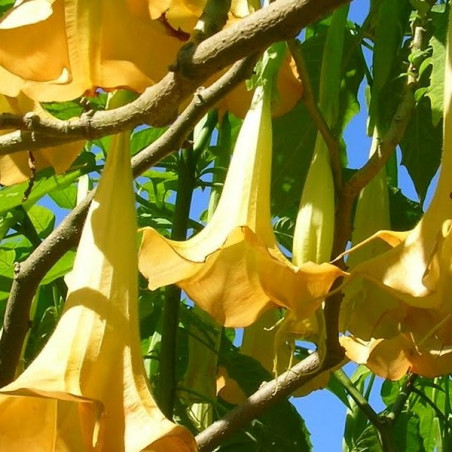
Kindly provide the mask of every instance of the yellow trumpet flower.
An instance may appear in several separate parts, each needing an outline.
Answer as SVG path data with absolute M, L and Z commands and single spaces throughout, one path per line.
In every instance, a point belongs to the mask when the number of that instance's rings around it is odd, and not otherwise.
M 361 275 L 389 290 L 396 296 L 411 306 L 422 308 L 444 309 L 448 312 L 452 312 L 451 298 L 448 294 L 452 279 L 452 133 L 452 47 L 450 43 L 452 36 L 452 29 L 450 26 L 445 78 L 444 117 L 444 129 L 442 167 L 437 187 L 430 206 L 422 219 L 415 228 L 411 231 L 400 241 L 402 234 L 385 231 L 380 236 L 391 245 L 401 242 L 392 249 L 357 266 L 352 273 L 356 275 Z
M 399 378 L 409 370 L 430 377 L 452 372 L 452 344 L 451 325 L 452 308 L 450 288 L 452 284 L 452 94 L 452 26 L 449 31 L 445 77 L 443 154 L 441 171 L 437 187 L 430 206 L 422 219 L 415 228 L 407 233 L 393 233 L 389 231 L 382 231 L 373 236 L 382 238 L 394 248 L 356 266 L 351 272 L 352 277 L 363 277 L 363 283 L 359 292 L 353 296 L 358 302 L 354 304 L 347 326 L 354 337 L 345 337 L 341 339 L 349 357 L 357 362 L 366 363 L 376 374 L 393 379 Z
M 403 322 L 399 324 L 399 331 L 391 333 L 388 338 L 381 337 L 377 328 L 374 337 L 366 341 L 357 336 L 351 337 L 345 336 L 341 337 L 341 343 L 345 348 L 347 357 L 360 364 L 365 364 L 374 373 L 386 379 L 397 380 L 401 378 L 409 372 L 431 378 L 441 375 L 449 374 L 452 370 L 452 319 L 450 315 L 446 316 L 432 309 L 411 308 L 403 318 Z M 386 325 L 382 327 L 387 333 L 391 330 Z M 390 319 L 389 324 L 394 324 L 394 319 Z M 389 318 L 391 317 L 391 313 L 387 313 Z
M 278 247 L 271 224 L 270 201 L 270 184 L 272 140 L 270 94 L 269 87 L 258 86 L 238 137 L 220 200 L 211 221 L 200 233 L 186 241 L 180 242 L 165 239 L 152 228 L 145 228 L 139 256 L 139 269 L 147 279 L 151 290 L 174 283 L 184 290 L 197 305 L 206 311 L 222 325 L 234 327 L 243 327 L 251 324 L 266 310 L 277 305 L 284 306 L 297 311 L 298 315 L 309 315 L 319 307 L 321 296 L 326 294 L 334 281 L 343 272 L 329 264 L 316 265 L 311 262 L 297 267 L 291 264 Z
M 18 96 L 20 90 L 36 101 L 63 101 L 73 99 L 87 93 L 92 93 L 99 87 L 106 89 L 125 87 L 139 92 L 158 81 L 167 73 L 168 67 L 174 60 L 183 42 L 174 36 L 170 36 L 167 27 L 160 21 L 151 19 L 147 0 L 88 1 L 84 0 L 25 0 L 18 3 L 0 19 L 0 80 L 1 92 L 12 97 Z
M 167 420 L 158 408 L 150 392 L 141 355 L 138 328 L 137 297 L 136 216 L 134 204 L 128 133 L 113 137 L 113 145 L 93 202 L 89 211 L 68 286 L 69 290 L 64 311 L 55 331 L 40 354 L 16 380 L 0 390 L 0 449 L 15 452 L 28 450 L 67 451 L 189 451 L 196 450 L 194 439 L 188 430 Z

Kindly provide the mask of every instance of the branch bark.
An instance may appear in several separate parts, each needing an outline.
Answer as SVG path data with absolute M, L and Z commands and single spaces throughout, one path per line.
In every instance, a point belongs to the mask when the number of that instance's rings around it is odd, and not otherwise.
M 208 452 L 213 450 L 228 438 L 245 426 L 249 422 L 261 414 L 275 404 L 287 398 L 297 389 L 311 380 L 324 371 L 333 368 L 342 361 L 343 357 L 339 355 L 325 361 L 323 366 L 319 366 L 319 358 L 316 352 L 309 356 L 286 372 L 270 382 L 264 384 L 261 388 L 248 398 L 245 403 L 237 407 L 221 419 L 215 422 L 195 437 L 199 452 Z

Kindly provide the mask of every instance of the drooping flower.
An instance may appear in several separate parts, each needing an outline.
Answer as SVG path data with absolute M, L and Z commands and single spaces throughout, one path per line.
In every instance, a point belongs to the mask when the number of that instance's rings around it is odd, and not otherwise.
M 62 173 L 67 170 L 80 152 L 84 145 L 84 141 L 78 141 L 48 148 L 44 148 L 33 151 L 34 166 L 36 171 L 49 167 L 53 167 L 56 173 Z M 0 156 L 0 183 L 4 185 L 9 185 L 22 182 L 30 178 L 32 170 L 30 167 L 29 158 L 27 151 L 13 153 Z M 0 113 L 24 114 L 33 111 L 35 108 L 34 102 L 22 93 L 15 98 L 0 95 Z M 11 132 L 7 129 L 1 132 L 1 134 Z
M 37 450 L 80 451 L 166 451 L 171 450 L 192 451 L 196 449 L 193 437 L 186 429 L 167 420 L 158 408 L 150 392 L 141 356 L 138 328 L 137 293 L 136 222 L 130 163 L 129 138 L 126 133 L 113 137 L 113 145 L 93 202 L 89 211 L 68 285 L 69 291 L 63 314 L 53 334 L 40 354 L 16 380 L 0 390 L 0 449 L 11 451 Z
M 180 242 L 165 239 L 152 228 L 145 228 L 139 256 L 139 269 L 149 281 L 149 289 L 154 289 L 174 283 L 184 290 L 197 305 L 208 312 L 221 324 L 228 326 L 246 326 L 252 323 L 266 310 L 277 305 L 295 309 L 302 315 L 309 315 L 319 307 L 318 298 L 327 293 L 332 283 L 342 272 L 334 266 L 327 264 L 318 265 L 311 262 L 298 267 L 291 264 L 278 248 L 271 223 L 270 204 L 270 181 L 272 142 L 270 84 L 267 83 L 256 88 L 251 106 L 246 116 L 238 138 L 218 206 L 210 222 L 200 233 L 186 241 Z
M 351 272 L 353 278 L 363 278 L 361 289 L 355 296 L 356 301 L 346 326 L 354 337 L 343 337 L 342 341 L 350 358 L 365 363 L 376 373 L 387 378 L 398 379 L 409 370 L 430 377 L 452 372 L 451 333 L 452 300 L 450 289 L 452 285 L 452 96 L 452 48 L 450 44 L 452 37 L 452 27 L 449 27 L 449 34 L 445 78 L 443 147 L 442 166 L 436 190 L 428 210 L 415 228 L 407 233 L 394 233 L 382 231 L 376 235 L 394 247 L 356 266 Z

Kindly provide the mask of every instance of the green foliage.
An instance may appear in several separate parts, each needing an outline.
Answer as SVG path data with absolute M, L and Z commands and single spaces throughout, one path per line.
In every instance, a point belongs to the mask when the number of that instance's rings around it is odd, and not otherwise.
M 443 6 L 434 9 L 431 14 L 432 28 L 433 26 L 432 36 L 430 40 L 430 44 L 432 48 L 432 70 L 427 95 L 431 99 L 433 125 L 437 126 L 443 115 L 443 102 L 444 80 L 444 67 L 448 17 L 449 9 Z
M 442 149 L 442 124 L 440 121 L 435 127 L 432 118 L 432 112 L 429 99 L 424 96 L 418 103 L 405 133 L 405 135 L 400 145 L 402 152 L 402 164 L 407 167 L 409 173 L 415 185 L 417 192 L 422 203 L 424 200 L 431 180 L 439 167 Z

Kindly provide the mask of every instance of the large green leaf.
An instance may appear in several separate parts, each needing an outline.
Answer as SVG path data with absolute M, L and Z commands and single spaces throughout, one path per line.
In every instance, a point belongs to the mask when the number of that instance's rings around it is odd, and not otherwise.
M 425 452 L 419 430 L 420 421 L 418 415 L 410 411 L 402 411 L 397 418 L 394 425 L 394 441 L 398 451 Z
M 375 32 L 373 62 L 372 66 L 373 70 L 372 74 L 373 78 L 371 89 L 371 99 L 369 108 L 370 120 L 370 134 L 372 134 L 374 125 L 377 124 L 381 127 L 384 114 L 385 104 L 387 100 L 383 95 L 383 90 L 388 82 L 393 76 L 394 67 L 399 64 L 397 59 L 408 24 L 411 9 L 408 1 L 382 0 L 378 11 Z
M 432 113 L 431 117 L 434 126 L 437 126 L 443 115 L 443 102 L 444 80 L 446 53 L 446 42 L 448 25 L 449 9 L 444 7 L 442 11 L 437 9 L 430 14 L 431 22 L 433 26 L 433 35 L 430 40 L 430 44 L 432 48 L 432 72 L 430 78 L 430 83 L 427 94 L 431 102 Z
M 14 250 L 8 250 L 0 249 L 0 301 L 6 300 L 8 298 L 14 275 L 14 264 L 16 260 L 16 254 Z M 0 310 L 3 316 L 3 309 L 0 308 Z
M 64 188 L 61 188 L 55 191 L 49 193 L 49 195 L 52 199 L 60 208 L 65 209 L 71 210 L 75 207 L 77 199 L 77 189 L 76 184 L 71 184 Z
M 410 409 L 418 415 L 420 421 L 419 428 L 419 433 L 422 438 L 423 446 L 426 452 L 433 452 L 437 441 L 438 431 L 437 425 L 434 421 L 435 415 L 434 409 L 430 405 L 420 398 L 418 397 L 415 403 L 411 404 Z
M 422 205 L 405 197 L 400 189 L 389 185 L 388 188 L 390 212 L 391 229 L 399 231 L 406 231 L 412 229 L 420 220 L 423 214 Z
M 55 224 L 55 216 L 53 212 L 49 209 L 45 207 L 38 205 L 33 205 L 27 209 L 27 213 L 37 233 L 41 238 L 45 238 L 53 229 Z
M 145 128 L 141 128 L 134 131 L 131 137 L 131 150 L 132 156 L 139 152 L 147 146 L 148 146 L 158 139 L 168 128 L 161 128 L 147 127 Z
M 402 163 L 407 169 L 414 183 L 417 192 L 422 203 L 425 198 L 427 190 L 431 181 L 439 166 L 442 152 L 442 124 L 433 125 L 430 101 L 427 97 L 423 97 L 418 103 L 405 132 L 403 139 L 400 144 L 402 152 Z
M 377 432 L 374 426 L 369 425 L 361 432 L 351 448 L 349 452 L 382 452 L 382 448 L 380 444 Z
M 59 278 L 64 276 L 72 270 L 74 260 L 75 256 L 75 251 L 69 250 L 56 262 L 41 281 L 41 285 L 48 284 Z

